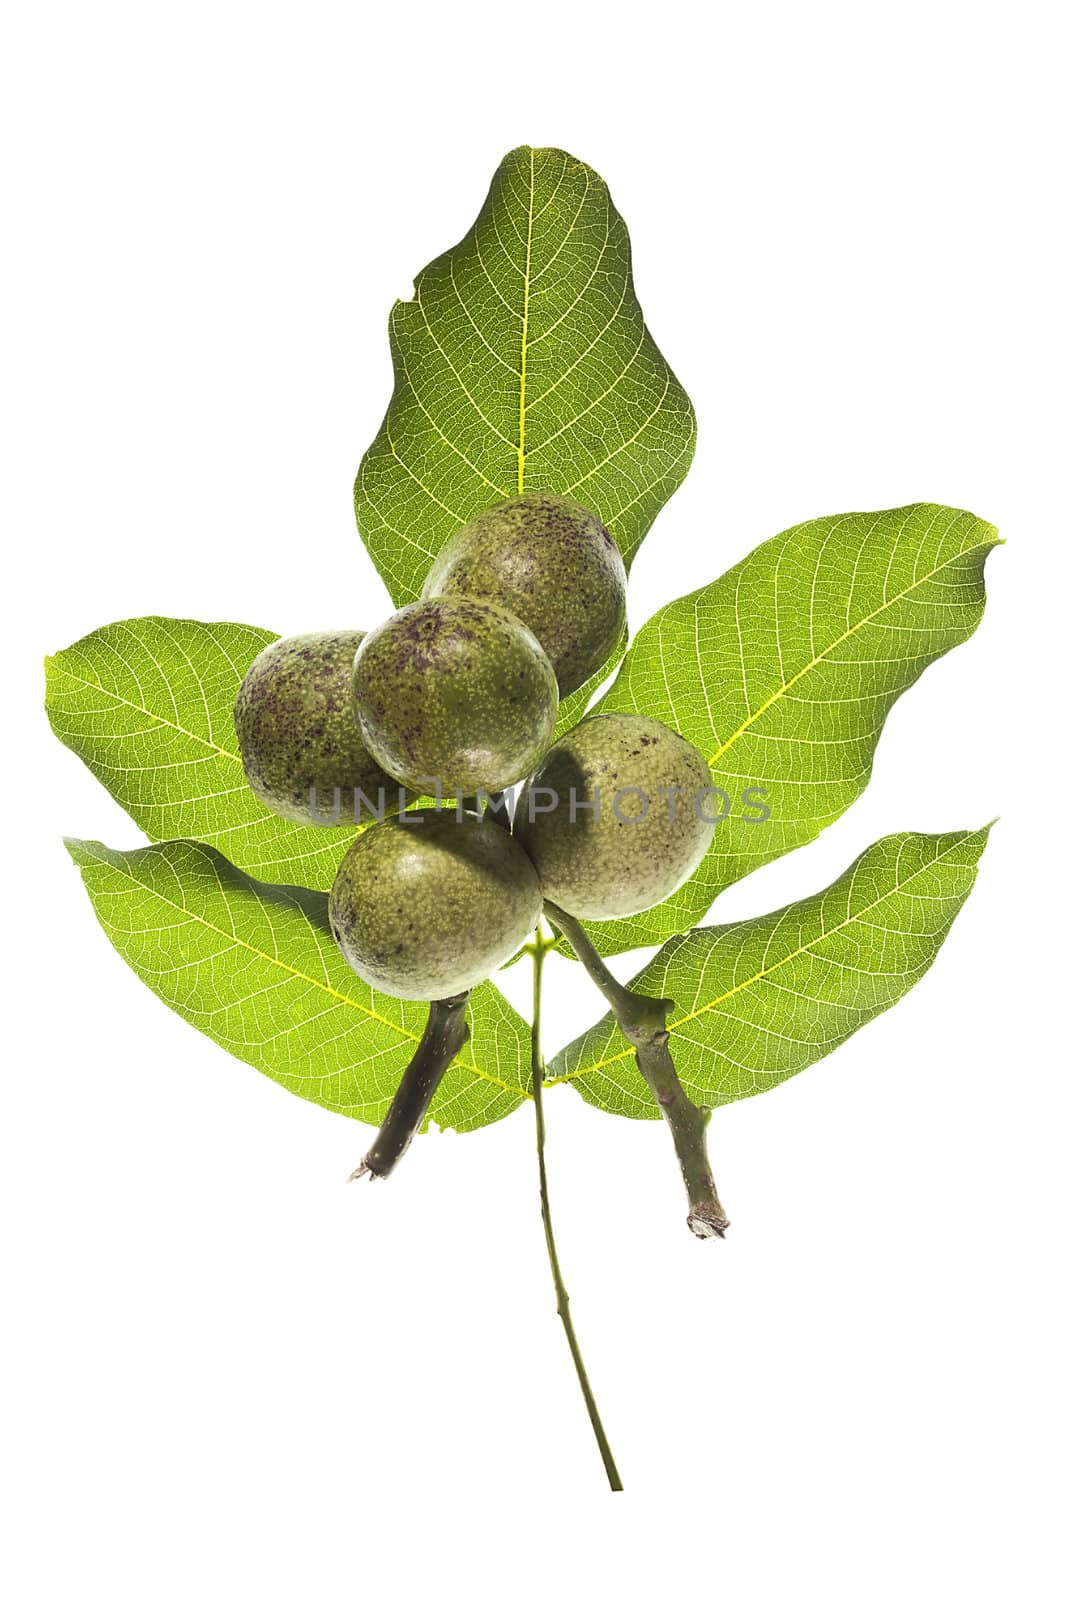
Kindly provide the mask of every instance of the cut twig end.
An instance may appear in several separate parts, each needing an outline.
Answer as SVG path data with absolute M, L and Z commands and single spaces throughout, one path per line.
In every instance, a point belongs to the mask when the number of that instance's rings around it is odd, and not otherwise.
M 697 1238 L 704 1239 L 714 1237 L 723 1238 L 730 1224 L 729 1219 L 715 1200 L 698 1202 L 689 1212 L 687 1220 L 689 1229 Z

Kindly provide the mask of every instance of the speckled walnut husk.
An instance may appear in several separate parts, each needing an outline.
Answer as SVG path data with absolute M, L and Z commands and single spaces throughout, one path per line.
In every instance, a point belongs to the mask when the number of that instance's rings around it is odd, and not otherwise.
M 568 497 L 541 493 L 528 493 L 492 506 L 456 532 L 441 551 L 425 581 L 423 596 L 453 595 L 486 598 L 511 610 L 537 637 L 551 662 L 562 698 L 581 686 L 608 659 L 624 630 L 626 617 L 626 574 L 622 557 L 610 533 L 591 511 Z
M 365 742 L 382 766 L 415 794 L 472 795 L 507 788 L 528 774 L 552 738 L 558 703 L 557 685 L 551 664 L 532 633 L 506 609 L 483 600 L 443 597 L 409 604 L 367 636 L 356 656 L 353 675 L 354 704 Z
M 431 809 L 406 813 L 373 826 L 358 839 L 344 857 L 330 894 L 329 911 L 333 935 L 348 963 L 370 985 L 398 997 L 419 1000 L 441 999 L 468 990 L 509 959 L 530 934 L 540 913 L 542 897 L 537 875 L 524 851 L 504 829 L 469 812 Z
M 552 746 L 519 795 L 514 831 L 535 863 L 547 899 L 578 918 L 597 921 L 631 915 L 658 904 L 682 884 L 701 861 L 713 837 L 712 823 L 697 813 L 697 802 L 710 785 L 709 769 L 700 751 L 657 720 L 629 714 L 606 714 L 586 718 Z
M 355 790 L 362 791 L 371 806 L 378 806 L 382 790 L 386 812 L 398 807 L 398 785 L 368 753 L 353 711 L 351 683 L 354 658 L 364 632 L 334 631 L 301 635 L 273 642 L 254 659 L 241 684 L 235 707 L 235 725 L 246 778 L 257 797 L 272 810 L 294 822 L 353 826 Z M 316 790 L 316 813 L 311 813 L 310 788 Z M 366 821 L 370 812 L 362 803 L 361 818 Z

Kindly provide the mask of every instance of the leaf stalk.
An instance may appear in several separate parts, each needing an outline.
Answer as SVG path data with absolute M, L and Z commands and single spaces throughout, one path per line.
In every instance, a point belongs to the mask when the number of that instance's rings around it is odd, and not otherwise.
M 368 1174 L 373 1178 L 386 1178 L 393 1170 L 419 1129 L 446 1070 L 469 1038 L 470 1030 L 466 1016 L 471 990 L 431 1003 L 424 1030 L 413 1056 L 402 1077 L 386 1116 L 372 1145 L 360 1165 L 351 1175 L 351 1182 Z
M 669 998 L 644 995 L 620 983 L 612 975 L 579 922 L 569 914 L 547 902 L 546 914 L 568 941 L 578 959 L 607 1002 L 619 1028 L 635 1050 L 637 1066 L 669 1128 L 684 1181 L 689 1204 L 687 1226 L 697 1238 L 723 1237 L 730 1221 L 719 1200 L 706 1148 L 706 1131 L 710 1116 L 710 1108 L 695 1106 L 681 1085 L 671 1054 L 666 1019 L 676 1002 Z

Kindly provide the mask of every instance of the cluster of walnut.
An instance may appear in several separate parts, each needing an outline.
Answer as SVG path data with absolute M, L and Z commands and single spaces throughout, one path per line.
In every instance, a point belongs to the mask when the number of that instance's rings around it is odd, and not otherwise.
M 560 700 L 579 689 L 613 656 L 625 633 L 626 571 L 613 537 L 591 511 L 562 496 L 530 492 L 492 507 L 455 532 L 432 565 L 420 600 L 404 607 L 369 634 L 350 631 L 304 635 L 271 643 L 253 662 L 239 690 L 234 716 L 247 780 L 264 805 L 293 821 L 342 826 L 372 817 L 341 862 L 330 896 L 331 929 L 348 963 L 370 985 L 403 999 L 438 1000 L 466 991 L 508 960 L 531 934 L 546 902 L 586 921 L 627 916 L 661 902 L 691 874 L 710 843 L 710 822 L 701 809 L 710 776 L 702 754 L 672 730 L 651 718 L 624 714 L 589 715 L 553 742 Z M 511 814 L 502 796 L 523 782 Z

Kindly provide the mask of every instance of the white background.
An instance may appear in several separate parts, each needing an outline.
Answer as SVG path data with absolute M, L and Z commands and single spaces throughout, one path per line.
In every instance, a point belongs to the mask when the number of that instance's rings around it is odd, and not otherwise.
M 1067 440 L 1066 56 L 1045 5 L 659 5 L 642 9 L 541 6 L 20 5 L 3 44 L 5 183 L 4 653 L 6 1034 L 3 1179 L 6 1588 L 18 1600 L 66 1596 L 588 1595 L 1055 1596 L 1065 1594 L 1067 1111 L 1065 992 Z M 884 832 L 973 826 L 1001 813 L 975 892 L 922 986 L 829 1059 L 773 1092 L 717 1113 L 710 1143 L 733 1226 L 724 1245 L 691 1239 L 664 1129 L 600 1116 L 563 1088 L 548 1099 L 552 1195 L 573 1308 L 627 1492 L 607 1494 L 554 1312 L 540 1229 L 530 1114 L 477 1134 L 423 1139 L 389 1185 L 346 1187 L 367 1131 L 290 1096 L 192 1031 L 141 987 L 101 936 L 59 835 L 134 845 L 137 830 L 45 728 L 38 660 L 106 621 L 152 611 L 299 629 L 373 625 L 388 605 L 352 527 L 351 479 L 390 393 L 386 314 L 418 268 L 466 231 L 501 155 L 517 143 L 562 144 L 604 174 L 633 233 L 637 287 L 655 336 L 694 399 L 701 423 L 697 464 L 634 565 L 632 625 L 797 520 L 930 498 L 969 508 L 1002 527 L 985 624 L 893 709 L 867 794 L 821 841 L 740 883 L 718 903 L 719 921 L 760 912 L 823 886 Z M 547 1045 L 562 1043 L 597 1013 L 580 974 L 552 965 Z

